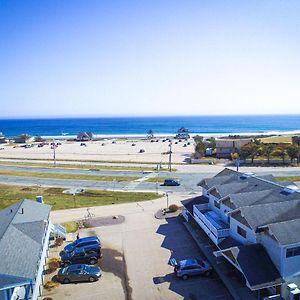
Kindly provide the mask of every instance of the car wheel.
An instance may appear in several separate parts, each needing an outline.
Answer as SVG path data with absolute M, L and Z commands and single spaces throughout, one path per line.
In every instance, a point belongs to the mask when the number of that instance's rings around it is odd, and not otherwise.
M 70 279 L 66 278 L 64 278 L 63 283 L 66 284 L 70 283 Z
M 209 271 L 207 271 L 203 274 L 207 277 L 209 277 L 211 274 L 211 272 Z
M 90 278 L 89 276 L 89 281 L 92 282 L 96 281 L 95 280 L 95 278 L 91 276 Z
M 182 276 L 183 281 L 184 280 L 186 280 L 190 277 L 189 276 L 185 274 L 185 275 Z
M 97 260 L 95 259 L 91 259 L 90 262 L 90 264 L 96 264 L 97 262 Z

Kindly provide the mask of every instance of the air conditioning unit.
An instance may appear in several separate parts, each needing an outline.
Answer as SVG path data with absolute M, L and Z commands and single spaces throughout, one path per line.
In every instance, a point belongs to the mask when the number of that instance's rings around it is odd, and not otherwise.
M 287 285 L 288 295 L 288 300 L 300 300 L 300 290 L 296 284 L 295 283 L 291 283 Z

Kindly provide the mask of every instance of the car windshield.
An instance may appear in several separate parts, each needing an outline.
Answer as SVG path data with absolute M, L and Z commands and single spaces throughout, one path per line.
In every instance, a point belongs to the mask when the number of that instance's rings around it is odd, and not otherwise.
M 84 271 L 88 273 L 92 271 L 92 267 L 87 265 L 85 265 L 84 270 Z
M 65 274 L 68 270 L 68 268 L 63 268 L 61 271 L 62 274 Z

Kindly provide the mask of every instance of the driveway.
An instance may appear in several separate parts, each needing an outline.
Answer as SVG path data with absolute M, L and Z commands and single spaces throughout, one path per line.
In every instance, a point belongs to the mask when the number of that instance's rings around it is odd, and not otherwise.
M 49 295 L 53 300 L 68 299 L 99 299 L 152 300 L 185 299 L 190 300 L 211 299 L 232 299 L 218 277 L 214 274 L 211 278 L 197 277 L 184 281 L 175 277 L 173 273 L 173 267 L 168 264 L 171 256 L 178 259 L 193 256 L 202 256 L 196 245 L 184 227 L 177 218 L 165 220 L 158 220 L 154 218 L 154 213 L 165 204 L 163 199 L 152 201 L 142 202 L 138 205 L 129 204 L 106 207 L 93 211 L 97 216 L 121 215 L 125 216 L 125 221 L 121 224 L 81 230 L 81 236 L 95 234 L 100 236 L 103 246 L 103 257 L 99 265 L 104 271 L 102 278 L 96 283 L 88 283 L 64 285 L 60 286 Z M 53 220 L 58 219 L 62 221 L 62 216 L 65 216 L 67 222 L 68 215 L 57 212 L 52 212 Z

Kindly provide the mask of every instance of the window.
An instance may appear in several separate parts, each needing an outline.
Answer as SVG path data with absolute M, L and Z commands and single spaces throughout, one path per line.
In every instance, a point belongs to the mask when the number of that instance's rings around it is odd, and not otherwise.
M 300 254 L 300 246 L 292 248 L 290 248 L 286 250 L 286 258 L 295 256 L 299 256 Z
M 237 227 L 237 233 L 243 237 L 246 238 L 247 237 L 247 233 L 246 230 L 245 230 L 242 228 L 238 226 Z
M 218 201 L 214 201 L 214 206 L 219 209 L 220 209 L 220 203 Z

